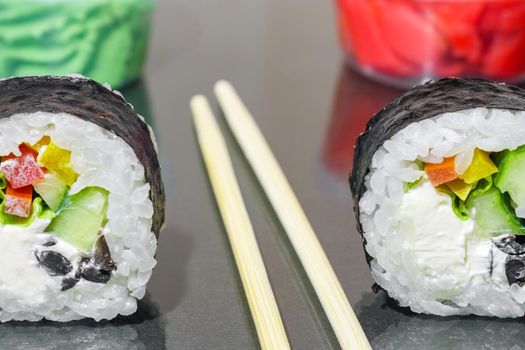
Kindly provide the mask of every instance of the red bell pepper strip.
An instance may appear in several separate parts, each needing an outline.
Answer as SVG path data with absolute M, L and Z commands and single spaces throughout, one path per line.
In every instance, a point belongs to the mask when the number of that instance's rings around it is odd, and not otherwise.
M 37 154 L 33 149 L 23 143 L 19 148 L 21 152 L 21 156 L 16 156 L 12 154 L 3 157 L 0 166 L 0 172 L 2 172 L 7 180 L 14 189 L 30 185 L 44 178 L 44 171 L 38 164 L 36 160 Z
M 28 186 L 17 188 L 16 189 L 12 187 L 7 182 L 6 191 L 6 195 L 4 201 L 4 211 L 5 213 L 21 217 L 27 217 L 30 215 L 31 209 L 33 186 Z

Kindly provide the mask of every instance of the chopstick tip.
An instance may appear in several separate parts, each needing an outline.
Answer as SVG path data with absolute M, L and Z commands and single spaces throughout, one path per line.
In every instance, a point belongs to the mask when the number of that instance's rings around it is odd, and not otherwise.
M 222 79 L 216 82 L 214 86 L 214 91 L 217 93 L 222 90 L 232 90 L 233 88 L 233 86 L 229 81 Z
M 190 104 L 193 108 L 194 107 L 197 105 L 204 103 L 206 103 L 207 100 L 205 96 L 201 94 L 196 94 L 198 95 L 194 95 L 190 100 Z
M 207 99 L 204 95 L 199 94 L 192 97 L 190 101 L 190 107 L 194 121 L 200 120 L 205 117 L 210 115 L 213 116 L 210 106 Z

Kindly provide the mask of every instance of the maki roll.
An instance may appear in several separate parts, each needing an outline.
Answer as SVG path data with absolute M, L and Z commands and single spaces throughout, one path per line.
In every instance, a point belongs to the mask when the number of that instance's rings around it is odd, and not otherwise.
M 414 312 L 441 315 L 471 314 L 504 317 L 521 317 L 525 311 L 525 89 L 476 79 L 456 79 L 448 78 L 415 87 L 395 100 L 370 120 L 364 133 L 358 138 L 350 181 L 359 231 L 362 235 L 371 272 L 377 284 L 402 306 L 408 306 Z
M 0 80 L 0 248 L 0 321 L 19 320 L 36 321 L 42 319 L 66 321 L 88 317 L 97 320 L 115 318 L 118 314 L 127 315 L 136 312 L 138 299 L 143 297 L 154 266 L 158 235 L 164 220 L 164 195 L 155 142 L 151 129 L 122 97 L 107 87 L 80 76 L 57 77 L 43 76 Z

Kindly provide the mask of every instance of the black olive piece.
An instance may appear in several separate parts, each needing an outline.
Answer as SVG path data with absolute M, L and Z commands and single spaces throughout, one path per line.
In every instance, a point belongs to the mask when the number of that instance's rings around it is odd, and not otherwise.
M 67 277 L 62 280 L 61 287 L 61 291 L 65 291 L 70 289 L 72 288 L 79 282 L 80 278 L 76 278 Z
M 48 247 L 56 245 L 56 241 L 55 241 L 52 239 L 49 240 L 42 244 L 43 246 Z
M 515 235 L 514 238 L 515 236 L 515 241 L 522 245 L 525 245 L 525 236 L 523 235 Z
M 42 251 L 39 257 L 37 254 L 37 258 L 41 266 L 46 270 L 49 275 L 54 276 L 65 275 L 72 271 L 73 267 L 70 261 L 61 254 L 57 252 L 53 251 Z
M 89 258 L 84 258 L 81 262 L 79 267 L 79 271 L 80 277 L 88 281 L 99 283 L 106 283 L 110 280 L 111 276 L 111 271 L 102 270 L 97 268 Z
M 525 255 L 508 255 L 505 264 L 505 269 L 506 275 L 509 285 L 516 283 L 520 286 L 523 286 L 525 283 Z
M 105 239 L 104 235 L 99 235 L 96 242 L 95 246 L 95 250 L 93 258 L 95 265 L 100 269 L 106 271 L 112 271 L 116 269 L 116 265 L 112 259 L 109 248 Z
M 81 270 L 80 274 L 82 278 L 88 281 L 89 281 L 97 283 L 106 283 L 110 280 L 111 276 L 111 272 L 103 270 L 99 270 L 93 267 L 89 267 L 82 270 Z
M 525 245 L 522 244 L 516 241 L 516 236 L 512 235 L 509 235 L 497 240 L 494 239 L 493 242 L 496 247 L 503 252 L 510 255 L 517 255 L 524 254 L 525 252 Z

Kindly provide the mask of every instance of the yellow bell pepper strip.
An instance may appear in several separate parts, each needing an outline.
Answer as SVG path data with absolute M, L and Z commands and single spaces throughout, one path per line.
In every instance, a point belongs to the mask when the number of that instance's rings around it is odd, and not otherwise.
M 465 201 L 471 191 L 475 186 L 475 184 L 468 184 L 463 181 L 463 180 L 458 178 L 452 181 L 446 183 L 446 184 L 451 191 L 458 197 L 463 201 Z
M 39 152 L 40 150 L 43 146 L 47 146 L 50 142 L 50 137 L 46 135 L 39 140 L 39 141 L 32 145 L 29 146 L 35 150 L 35 151 Z
M 467 184 L 473 184 L 480 180 L 498 172 L 498 168 L 496 166 L 490 158 L 488 152 L 475 148 L 473 156 L 471 163 L 464 173 L 458 176 Z
M 48 145 L 42 147 L 38 156 L 37 160 L 39 164 L 47 169 L 56 173 L 67 185 L 71 186 L 76 180 L 78 175 L 77 174 L 72 167 L 70 162 L 71 158 L 71 152 L 67 150 L 61 148 L 55 144 L 51 140 Z

